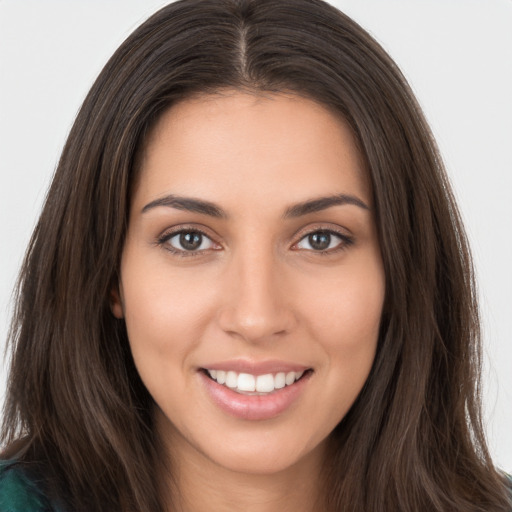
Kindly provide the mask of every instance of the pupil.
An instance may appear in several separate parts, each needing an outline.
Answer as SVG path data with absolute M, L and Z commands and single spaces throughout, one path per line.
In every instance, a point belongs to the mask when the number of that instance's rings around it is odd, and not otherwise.
M 194 250 L 200 247 L 202 240 L 202 234 L 195 232 L 190 232 L 186 233 L 180 233 L 180 243 L 182 247 L 186 250 Z
M 330 244 L 331 240 L 331 234 L 324 232 L 317 232 L 309 235 L 309 242 L 312 248 L 316 250 L 324 250 L 328 248 Z

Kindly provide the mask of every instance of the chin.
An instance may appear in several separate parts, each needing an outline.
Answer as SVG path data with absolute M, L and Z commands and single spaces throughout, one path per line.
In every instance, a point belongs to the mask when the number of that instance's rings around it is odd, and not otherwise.
M 285 440 L 274 437 L 269 443 L 261 439 L 243 443 L 237 442 L 230 443 L 228 440 L 225 444 L 210 445 L 208 450 L 203 453 L 214 465 L 236 473 L 251 475 L 274 475 L 295 468 L 299 469 L 304 462 L 309 468 L 312 461 L 317 459 L 320 466 L 324 458 L 325 440 L 318 444 L 301 441 L 293 442 L 289 437 Z M 217 446 L 213 450 L 211 446 Z

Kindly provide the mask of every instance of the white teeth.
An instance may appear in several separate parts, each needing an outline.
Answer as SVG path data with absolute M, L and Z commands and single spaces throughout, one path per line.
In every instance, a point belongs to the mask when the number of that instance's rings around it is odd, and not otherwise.
M 254 376 L 249 374 L 244 373 L 240 373 L 238 376 L 237 387 L 240 391 L 253 392 L 256 388 L 256 380 Z
M 228 371 L 226 374 L 226 378 L 225 385 L 228 387 L 232 388 L 236 388 L 238 383 L 238 376 L 236 372 L 232 371 Z
M 276 374 L 275 379 L 275 389 L 280 389 L 285 387 L 286 383 L 285 374 L 284 372 L 279 372 L 281 373 Z
M 246 373 L 238 373 L 233 371 L 213 370 L 207 370 L 210 377 L 218 383 L 226 386 L 237 392 L 244 393 L 259 393 L 266 394 L 290 385 L 302 377 L 305 371 L 293 372 L 279 372 L 275 374 L 267 374 L 256 376 Z
M 266 375 L 261 375 L 257 377 L 256 382 L 256 391 L 268 393 L 274 391 L 275 385 L 274 376 L 270 374 L 264 374 Z
M 294 383 L 295 381 L 295 372 L 289 372 L 286 374 L 285 381 L 286 385 L 290 385 Z

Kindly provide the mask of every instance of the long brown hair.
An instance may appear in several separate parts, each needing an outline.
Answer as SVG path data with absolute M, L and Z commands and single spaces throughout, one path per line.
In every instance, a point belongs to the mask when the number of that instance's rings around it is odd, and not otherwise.
M 410 88 L 392 60 L 366 32 L 341 12 L 320 0 L 181 0 L 160 10 L 136 30 L 113 55 L 94 84 L 77 117 L 66 144 L 22 268 L 10 338 L 12 357 L 2 436 L 8 448 L 3 454 L 43 473 L 47 491 L 72 510 L 162 512 L 158 489 L 159 449 L 152 422 L 152 400 L 134 368 L 123 322 L 112 317 L 108 294 L 116 283 L 137 159 L 147 134 L 165 108 L 192 95 L 232 88 L 250 91 L 292 91 L 321 103 L 342 116 L 351 127 L 365 159 L 373 189 L 377 224 L 386 277 L 386 296 L 376 357 L 369 379 L 353 407 L 330 436 L 331 456 L 325 467 L 325 509 L 331 511 L 505 511 L 510 507 L 504 482 L 489 458 L 481 423 L 478 387 L 480 367 L 479 325 L 471 259 L 460 218 L 433 138 Z

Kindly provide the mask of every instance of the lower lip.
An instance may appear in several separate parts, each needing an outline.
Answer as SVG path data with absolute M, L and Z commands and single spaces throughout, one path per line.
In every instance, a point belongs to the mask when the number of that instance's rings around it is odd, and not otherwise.
M 311 375 L 310 371 L 293 384 L 273 392 L 267 395 L 246 395 L 238 393 L 227 387 L 219 384 L 215 381 L 207 376 L 203 371 L 198 371 L 208 393 L 214 402 L 221 410 L 230 415 L 240 419 L 255 421 L 272 419 L 283 413 L 293 405 L 299 398 L 305 389 Z

